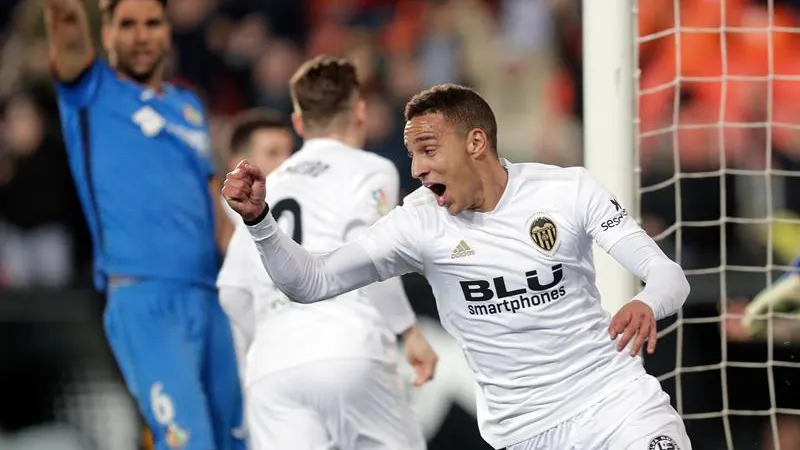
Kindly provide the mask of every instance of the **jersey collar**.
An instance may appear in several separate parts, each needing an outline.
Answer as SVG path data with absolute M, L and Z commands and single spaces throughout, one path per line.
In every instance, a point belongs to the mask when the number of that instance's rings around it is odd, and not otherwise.
M 336 139 L 328 138 L 314 138 L 305 140 L 300 150 L 307 151 L 316 151 L 320 149 L 329 149 L 333 147 L 353 150 L 357 150 Z
M 459 215 L 468 220 L 471 221 L 479 217 L 487 217 L 495 214 L 502 210 L 505 205 L 510 201 L 514 194 L 514 185 L 518 167 L 505 158 L 500 158 L 500 162 L 506 169 L 508 174 L 508 178 L 506 186 L 497 205 L 492 211 L 482 212 L 467 210 L 462 211 Z

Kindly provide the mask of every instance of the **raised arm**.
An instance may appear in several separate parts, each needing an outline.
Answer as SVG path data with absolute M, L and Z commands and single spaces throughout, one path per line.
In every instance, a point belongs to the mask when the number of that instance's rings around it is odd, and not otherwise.
M 95 56 L 95 51 L 92 43 L 87 15 L 81 0 L 42 0 L 45 7 L 44 16 L 46 29 L 49 40 L 49 48 L 51 60 L 58 80 L 67 83 L 75 80 L 86 68 Z
M 390 213 L 357 240 L 326 254 L 311 254 L 283 233 L 272 216 L 266 203 L 266 183 L 264 175 L 247 161 L 242 161 L 226 178 L 222 193 L 228 203 L 245 221 L 259 251 L 262 262 L 275 285 L 295 302 L 309 303 L 333 297 L 369 284 L 421 269 L 421 264 L 417 256 L 417 248 L 405 242 L 404 237 L 408 228 L 393 221 Z
M 342 294 L 381 280 L 376 268 L 366 251 L 358 243 L 351 242 L 327 254 L 313 254 L 305 250 L 279 229 L 278 225 L 264 203 L 261 215 L 246 222 L 258 249 L 262 263 L 274 284 L 293 301 L 300 303 L 312 303 Z

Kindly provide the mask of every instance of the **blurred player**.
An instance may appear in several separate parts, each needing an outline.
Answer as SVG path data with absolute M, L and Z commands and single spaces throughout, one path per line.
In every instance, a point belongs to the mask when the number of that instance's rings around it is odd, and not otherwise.
M 637 355 L 646 341 L 648 353 L 655 351 L 656 321 L 679 310 L 690 290 L 682 269 L 670 260 L 634 221 L 620 202 L 583 168 L 563 168 L 540 164 L 513 164 L 497 157 L 497 124 L 490 106 L 474 91 L 457 85 L 441 85 L 416 95 L 406 106 L 405 140 L 412 160 L 413 175 L 424 185 L 357 240 L 328 253 L 308 252 L 281 232 L 275 220 L 277 202 L 265 207 L 266 187 L 264 176 L 245 161 L 226 177 L 223 193 L 232 208 L 242 215 L 258 247 L 264 265 L 277 286 L 295 301 L 316 302 L 377 281 L 409 272 L 423 273 L 431 284 L 444 328 L 461 344 L 479 385 L 477 404 L 481 434 L 494 448 L 563 450 L 692 449 L 682 421 L 656 379 L 646 373 Z M 647 283 L 645 288 L 611 319 L 601 306 L 592 257 L 592 240 Z
M 265 174 L 269 174 L 292 154 L 294 141 L 290 123 L 279 114 L 268 110 L 260 109 L 252 109 L 239 114 L 234 120 L 229 147 L 228 170 L 233 170 L 238 162 L 245 159 L 257 167 Z M 236 223 L 242 220 L 227 204 L 220 195 L 220 201 L 224 211 L 230 220 L 224 222 L 222 234 L 222 248 L 226 249 Z
M 748 303 L 742 315 L 741 322 L 749 337 L 754 340 L 767 341 L 770 333 L 772 334 L 772 342 L 782 342 L 773 350 L 774 360 L 784 359 L 780 356 L 790 344 L 800 342 L 800 256 L 792 264 L 793 270 L 779 278 L 770 286 L 761 291 L 753 300 Z M 783 450 L 800 450 L 800 418 L 796 415 L 779 413 L 776 417 L 778 447 L 773 442 L 775 438 L 771 421 L 767 421 L 764 427 L 762 448 L 766 449 L 779 448 Z M 792 382 L 798 376 L 793 372 L 785 373 L 790 368 L 772 369 L 770 375 L 774 380 L 777 408 L 790 409 L 796 404 L 795 388 Z M 782 315 L 770 317 L 770 313 Z M 787 358 L 795 358 L 791 353 Z
M 292 154 L 294 141 L 290 121 L 276 113 L 262 109 L 253 109 L 241 113 L 234 119 L 229 146 L 228 167 L 230 171 L 243 159 L 250 161 L 265 174 L 270 173 Z M 239 377 L 243 381 L 245 374 L 246 351 L 252 336 L 252 329 L 243 330 L 239 325 L 249 325 L 252 321 L 252 302 L 249 297 L 227 295 L 229 296 L 220 296 L 221 306 L 229 317 L 248 317 L 248 321 L 242 323 L 230 322 L 235 346 Z M 247 286 L 250 274 L 245 267 L 236 267 L 237 258 L 226 258 L 222 268 L 225 274 L 222 280 L 234 286 Z M 226 252 L 235 226 L 242 222 L 242 218 L 229 207 L 220 194 L 219 200 L 229 219 L 225 224 L 224 245 Z
M 152 432 L 157 449 L 203 450 L 244 448 L 243 441 L 233 435 L 242 417 L 241 394 L 229 324 L 216 295 L 215 282 L 220 260 L 215 240 L 216 220 L 221 217 L 208 132 L 198 97 L 163 80 L 164 59 L 170 44 L 170 28 L 166 18 L 166 0 L 103 0 L 103 42 L 111 64 L 97 57 L 91 42 L 86 13 L 80 0 L 43 0 L 53 68 L 56 76 L 60 110 L 72 171 L 94 243 L 96 288 L 108 294 L 104 322 L 109 343 L 128 386 Z
M 769 287 L 761 291 L 747 306 L 742 317 L 742 323 L 752 337 L 766 339 L 768 324 L 767 320 L 770 310 L 775 313 L 796 314 L 800 311 L 800 257 L 791 264 L 794 270 L 782 276 Z M 780 334 L 777 329 L 773 331 L 786 340 L 797 340 L 800 335 L 800 324 L 795 320 L 780 322 Z M 779 324 L 773 324 L 774 328 Z
M 241 219 L 230 245 L 218 282 L 223 305 L 238 305 L 225 310 L 251 340 L 246 368 L 247 420 L 254 449 L 270 449 L 425 449 L 425 440 L 408 403 L 397 370 L 397 334 L 403 335 L 408 360 L 417 370 L 416 385 L 431 379 L 438 358 L 420 332 L 399 277 L 342 295 L 337 301 L 305 306 L 294 304 L 273 285 L 261 263 L 256 248 Z M 270 200 L 275 205 L 273 212 L 296 242 L 313 251 L 329 251 L 356 237 L 395 205 L 399 187 L 398 171 L 389 160 L 364 151 L 366 110 L 352 63 L 322 55 L 304 64 L 291 79 L 291 91 L 295 111 L 292 118 L 297 131 L 305 140 L 303 147 L 270 175 Z M 237 307 L 250 304 L 250 309 Z

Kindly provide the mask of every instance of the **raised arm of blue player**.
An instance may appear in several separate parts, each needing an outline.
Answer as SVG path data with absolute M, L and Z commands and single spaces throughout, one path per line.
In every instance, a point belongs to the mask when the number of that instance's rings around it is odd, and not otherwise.
M 44 13 L 45 25 L 49 41 L 49 50 L 52 65 L 58 79 L 63 82 L 72 82 L 82 73 L 95 57 L 95 51 L 92 43 L 87 15 L 82 0 L 42 0 L 45 7 Z

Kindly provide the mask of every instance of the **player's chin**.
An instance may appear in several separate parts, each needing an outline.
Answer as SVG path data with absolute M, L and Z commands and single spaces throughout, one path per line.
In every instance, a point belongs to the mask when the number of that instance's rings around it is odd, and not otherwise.
M 460 206 L 458 202 L 453 201 L 445 203 L 441 206 L 445 208 L 447 208 L 446 209 L 450 215 L 455 216 L 462 212 L 464 208 Z
M 153 77 L 155 72 L 151 67 L 145 68 L 133 68 L 129 67 L 122 70 L 123 74 L 129 78 L 139 83 L 148 83 Z
M 159 66 L 159 59 L 149 60 L 142 58 L 138 60 L 135 59 L 126 61 L 120 65 L 119 70 L 123 72 L 128 77 L 140 83 L 145 83 L 151 80 L 154 76 Z

